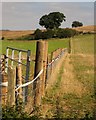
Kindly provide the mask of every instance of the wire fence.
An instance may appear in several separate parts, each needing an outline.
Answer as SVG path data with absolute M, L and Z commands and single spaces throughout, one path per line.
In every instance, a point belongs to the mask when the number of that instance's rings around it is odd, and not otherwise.
M 13 68 L 8 75 L 8 76 L 6 74 L 4 74 L 4 70 L 5 72 L 6 73 L 8 70 L 9 65 L 9 61 L 8 59 L 12 60 L 11 61 L 10 63 L 11 67 L 11 69 L 15 61 L 16 62 L 19 64 L 18 72 L 16 68 L 15 71 L 16 69 L 16 75 L 14 75 L 15 78 L 19 77 L 19 83 L 18 81 L 14 81 L 16 82 L 14 89 L 15 87 L 13 94 L 15 95 L 11 95 L 15 97 L 15 99 L 16 99 L 21 96 L 22 100 L 23 98 L 23 102 L 24 102 L 29 99 L 26 99 L 31 96 L 32 98 L 33 99 L 34 99 L 34 95 L 37 94 L 33 91 L 38 91 L 39 88 L 37 86 L 34 90 L 34 83 L 37 82 L 36 84 L 38 84 L 42 86 L 42 84 L 44 84 L 44 90 L 47 84 L 47 81 L 51 75 L 53 70 L 55 69 L 55 67 L 59 61 L 64 55 L 68 50 L 66 49 L 68 48 L 63 49 L 59 48 L 52 52 L 51 54 L 51 58 L 50 62 L 47 61 L 45 65 L 44 62 L 45 62 L 43 59 L 44 63 L 43 61 L 43 66 L 42 68 L 35 77 L 33 75 L 33 79 L 29 79 L 28 77 L 28 80 L 25 76 L 26 80 L 27 81 L 23 82 L 22 73 L 21 74 L 22 68 L 21 70 L 20 64 L 24 65 L 22 64 L 22 60 L 21 53 L 23 51 L 23 52 L 27 52 L 27 59 L 28 66 L 26 63 L 26 72 L 28 73 L 24 73 L 28 76 L 26 77 L 30 76 L 28 72 L 29 71 L 30 63 L 29 64 L 28 62 L 30 62 L 30 56 L 29 52 L 25 51 L 27 50 L 19 50 L 16 48 L 7 47 L 6 53 L 6 57 L 5 55 L 2 55 L 0 62 L 1 62 L 0 64 L 1 68 L 0 66 L 0 72 L 3 74 L 0 74 L 0 76 L 4 76 L 3 77 L 0 81 L 0 88 L 2 87 L 1 93 L 0 94 L 0 98 L 2 97 L 3 100 L 6 105 L 7 98 L 8 92 L 11 90 L 7 90 L 12 86 L 9 81 L 8 78 L 9 75 L 10 77 L 11 76 L 11 72 L 14 72 Z M 14 60 L 15 56 L 14 52 L 15 50 L 18 51 L 19 55 L 18 60 Z M 45 73 L 45 79 L 44 83 L 41 82 L 43 81 L 38 79 L 42 76 L 42 79 L 44 79 L 44 71 Z M 11 52 L 12 54 L 10 58 L 9 54 L 9 49 L 11 49 Z M 25 95 L 25 92 L 25 88 L 27 88 L 27 91 Z M 11 81 L 14 83 L 13 81 L 15 80 Z M 46 70 L 45 68 L 46 65 Z M 41 88 L 40 89 L 42 92 Z M 49 57 L 48 59 L 50 59 Z M 13 79 L 12 77 L 11 79 Z M 21 83 L 20 81 L 21 79 Z M 10 94 L 12 94 L 11 92 Z M 42 95 L 41 96 L 42 98 Z

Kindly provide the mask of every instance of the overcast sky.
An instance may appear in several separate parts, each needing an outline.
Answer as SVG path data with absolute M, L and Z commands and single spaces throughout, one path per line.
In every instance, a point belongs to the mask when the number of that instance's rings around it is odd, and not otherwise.
M 42 28 L 39 24 L 39 20 L 43 15 L 48 14 L 51 12 L 56 12 L 58 11 L 63 13 L 66 17 L 66 22 L 63 22 L 61 27 L 71 27 L 72 22 L 75 20 L 82 22 L 85 25 L 93 25 L 94 23 L 94 3 L 92 2 L 24 2 L 26 0 L 21 0 L 22 2 L 5 2 L 9 0 L 2 0 L 2 28 L 0 28 L 1 29 L 19 30 L 29 30 L 33 29 Z M 33 0 L 29 0 L 27 1 L 31 1 Z M 82 1 L 86 1 L 88 0 L 84 0 Z M 52 0 L 48 0 L 50 1 Z M 17 1 L 19 0 L 16 0 Z

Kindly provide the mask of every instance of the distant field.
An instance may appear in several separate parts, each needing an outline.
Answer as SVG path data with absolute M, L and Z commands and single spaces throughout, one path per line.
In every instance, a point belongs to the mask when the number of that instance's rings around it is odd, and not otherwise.
M 0 36 L 2 34 L 3 37 L 7 39 L 17 38 L 18 37 L 22 37 L 22 36 L 34 33 L 34 30 L 28 30 L 16 31 L 4 30 L 5 31 L 0 31 Z
M 6 39 L 13 39 L 24 36 L 31 34 L 33 34 L 35 30 L 16 30 L 18 31 L 12 30 L 14 31 L 9 30 L 5 30 L 1 31 L 0 29 L 0 38 L 1 36 L 4 37 Z M 90 32 L 94 32 L 94 31 L 96 28 L 96 26 L 90 25 L 91 26 L 86 26 L 74 28 L 72 28 L 78 30 L 76 31 Z M 43 29 L 42 30 L 43 32 Z
M 2 53 L 5 54 L 6 52 L 6 47 L 8 46 L 17 48 L 22 49 L 29 50 L 27 49 L 31 50 L 32 53 L 35 54 L 36 48 L 36 41 L 14 41 L 16 40 L 12 41 L 4 40 L 5 41 L 0 41 L 0 45 L 2 42 Z M 48 49 L 49 47 L 48 52 L 50 53 L 56 49 L 59 48 L 68 48 L 69 46 L 69 39 L 51 39 L 49 40 L 48 41 L 48 47 L 49 45 Z M 1 48 L 0 51 L 1 53 Z
M 1 48 L 0 46 L 0 53 L 1 53 L 1 49 L 2 51 L 2 54 L 6 54 L 6 47 L 9 46 L 15 48 L 29 50 L 31 50 L 31 59 L 35 60 L 33 59 L 35 59 L 36 49 L 36 41 L 20 41 L 22 40 L 18 41 L 14 41 L 16 40 L 11 41 L 7 40 L 3 40 L 5 41 L 0 41 L 0 45 L 2 44 L 2 50 Z M 69 46 L 69 39 L 51 39 L 49 40 L 48 41 L 48 52 L 49 54 L 53 51 L 58 48 L 68 48 Z M 30 70 L 31 68 L 30 72 L 30 76 L 32 76 L 34 71 L 34 63 L 32 60 L 31 65 Z M 15 56 L 17 56 L 17 52 L 15 52 Z M 25 67 L 22 69 L 25 70 Z M 25 56 L 25 54 L 22 55 Z M 23 62 L 25 62 L 24 60 Z
M 91 25 L 89 26 L 85 26 L 79 27 L 73 28 L 78 31 L 89 32 L 94 32 L 96 30 L 96 26 Z

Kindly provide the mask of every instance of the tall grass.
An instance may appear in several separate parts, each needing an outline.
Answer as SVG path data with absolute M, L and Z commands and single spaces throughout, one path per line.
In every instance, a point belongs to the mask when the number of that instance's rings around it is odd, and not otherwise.
M 88 113 L 89 118 L 93 116 L 94 102 L 94 35 L 81 35 L 77 37 L 74 37 L 74 39 L 72 39 L 72 48 L 73 54 L 71 56 L 71 61 L 73 65 L 74 69 L 74 72 L 76 80 L 78 80 L 81 84 L 82 82 L 84 89 L 85 87 L 86 92 L 83 94 L 82 95 L 80 99 L 79 100 L 80 103 L 82 103 L 80 110 L 85 111 L 85 113 Z
M 93 34 L 89 35 L 91 34 L 87 34 L 85 35 L 81 35 L 77 36 L 72 39 L 73 43 L 72 41 L 72 47 L 73 53 L 77 54 L 75 53 L 79 54 L 77 53 L 82 54 L 80 53 L 85 54 L 94 54 L 94 35 Z

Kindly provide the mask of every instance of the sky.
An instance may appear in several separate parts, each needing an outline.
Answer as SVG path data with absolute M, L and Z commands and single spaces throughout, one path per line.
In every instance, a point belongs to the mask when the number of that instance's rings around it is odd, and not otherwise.
M 61 26 L 63 28 L 67 27 L 71 27 L 73 21 L 79 21 L 83 23 L 85 25 L 93 25 L 94 23 L 94 2 L 85 2 L 89 0 L 83 0 L 83 2 L 58 2 L 47 2 L 49 1 L 45 2 L 39 2 L 39 0 L 37 2 L 33 2 L 33 0 L 25 0 L 20 0 L 17 2 L 15 2 L 19 0 L 1 0 L 3 1 L 0 3 L 0 7 L 2 8 L 0 12 L 2 13 L 2 17 L 1 15 L 2 21 L 1 26 L 0 24 L 0 29 L 18 30 L 30 30 L 40 28 L 40 29 L 44 28 L 39 25 L 39 20 L 43 15 L 48 14 L 51 12 L 59 12 L 63 13 L 66 17 L 66 22 L 63 22 Z M 53 1 L 57 1 L 55 0 L 53 0 Z M 37 0 L 34 0 L 35 1 Z M 12 1 L 14 2 L 11 2 Z
M 0 0 L 3 2 L 95 2 L 95 0 Z

